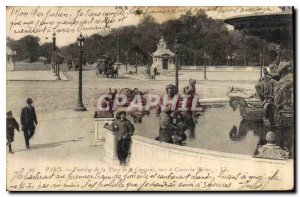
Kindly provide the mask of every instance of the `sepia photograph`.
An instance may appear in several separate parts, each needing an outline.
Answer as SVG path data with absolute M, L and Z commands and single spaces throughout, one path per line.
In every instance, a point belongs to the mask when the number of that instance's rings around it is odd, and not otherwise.
M 294 6 L 88 6 L 80 6 L 6 6 L 6 190 L 10 192 L 31 191 L 176 191 L 295 191 L 295 185 L 295 78 L 295 11 Z

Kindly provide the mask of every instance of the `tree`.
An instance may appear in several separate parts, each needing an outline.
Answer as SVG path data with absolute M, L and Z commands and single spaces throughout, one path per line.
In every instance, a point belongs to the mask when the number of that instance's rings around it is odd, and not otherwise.
M 229 31 L 222 20 L 209 18 L 204 11 L 198 11 L 197 13 L 187 12 L 177 19 L 173 19 L 166 21 L 161 24 L 157 23 L 153 17 L 149 15 L 144 16 L 136 26 L 132 25 L 118 28 L 112 30 L 106 35 L 95 34 L 86 38 L 85 45 L 85 57 L 89 63 L 93 63 L 103 55 L 107 55 L 116 60 L 117 50 L 117 41 L 119 37 L 120 53 L 120 61 L 125 63 L 125 53 L 130 63 L 134 63 L 136 54 L 141 58 L 141 63 L 145 64 L 151 59 L 149 55 L 155 51 L 160 37 L 164 36 L 170 50 L 175 52 L 174 45 L 175 38 L 178 37 L 181 43 L 180 52 L 181 61 L 188 65 L 197 65 L 205 52 L 211 57 L 209 61 L 211 65 L 219 65 L 226 64 L 226 56 L 236 54 L 236 64 L 241 65 L 248 65 L 249 62 L 258 62 L 259 51 L 261 50 L 261 39 L 245 36 L 240 31 Z M 68 53 L 71 53 L 74 57 L 78 57 L 77 44 L 75 43 L 62 48 Z
M 29 62 L 33 62 L 37 60 L 40 55 L 39 52 L 40 52 L 39 37 L 31 36 L 33 35 L 28 35 L 16 41 L 11 39 L 8 39 L 7 44 L 13 50 L 17 52 L 16 59 L 17 60 L 28 60 Z
M 45 57 L 47 59 L 47 63 L 50 63 L 52 58 L 52 52 L 53 44 L 50 42 L 46 42 L 48 43 L 45 43 L 40 46 L 39 55 L 40 56 Z

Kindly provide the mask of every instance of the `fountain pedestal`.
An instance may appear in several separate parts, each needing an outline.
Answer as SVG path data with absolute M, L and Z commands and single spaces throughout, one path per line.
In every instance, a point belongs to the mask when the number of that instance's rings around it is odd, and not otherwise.
M 279 146 L 275 144 L 276 138 L 276 134 L 273 132 L 271 131 L 267 133 L 266 138 L 267 144 L 264 145 L 259 148 L 258 149 L 258 154 L 253 157 L 257 157 L 255 158 L 273 159 L 284 160 L 289 158 L 289 152 L 285 150 L 284 150 Z

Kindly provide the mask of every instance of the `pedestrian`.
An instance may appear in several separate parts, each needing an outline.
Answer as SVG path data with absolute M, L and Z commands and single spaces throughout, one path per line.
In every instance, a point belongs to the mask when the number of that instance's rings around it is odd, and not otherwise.
M 153 70 L 154 74 L 154 80 L 157 74 L 157 69 L 158 68 L 154 67 L 154 72 Z
M 13 117 L 13 115 L 11 111 L 9 111 L 8 113 L 7 111 L 6 128 L 6 132 L 7 144 L 9 148 L 9 153 L 11 154 L 15 153 L 12 150 L 11 144 L 14 140 L 14 132 L 15 128 L 19 133 L 19 125 L 17 121 Z
M 77 59 L 76 58 L 74 62 L 75 66 L 75 71 L 77 71 L 79 67 L 79 60 Z
M 26 100 L 27 106 L 21 109 L 21 120 L 22 130 L 24 134 L 25 142 L 27 150 L 28 149 L 30 148 L 29 141 L 31 139 L 35 132 L 35 128 L 38 123 L 36 115 L 35 109 L 32 105 L 33 101 L 30 97 Z
M 70 60 L 68 60 L 67 65 L 68 65 L 68 69 L 71 70 L 72 66 L 72 61 Z
M 111 88 L 109 88 L 109 93 L 107 94 L 111 95 L 111 98 L 108 98 L 109 107 L 109 111 L 112 112 L 116 109 L 113 109 L 114 101 L 115 103 L 115 98 L 117 93 L 117 89 L 113 87 Z
M 135 129 L 133 124 L 127 119 L 126 118 L 126 112 L 124 111 L 119 111 L 116 115 L 116 122 L 115 120 L 112 124 L 113 128 L 113 131 L 117 132 L 116 139 L 117 137 L 117 152 L 118 158 L 120 162 L 120 165 L 124 166 L 127 164 L 126 160 L 128 156 L 130 146 L 131 142 L 131 137 L 133 134 Z

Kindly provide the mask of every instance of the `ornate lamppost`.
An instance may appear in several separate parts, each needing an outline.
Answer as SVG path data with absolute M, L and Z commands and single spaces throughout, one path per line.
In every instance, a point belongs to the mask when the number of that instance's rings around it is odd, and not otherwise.
M 119 32 L 117 32 L 117 63 L 119 63 L 120 49 L 119 36 Z
M 138 53 L 136 51 L 135 56 L 136 60 L 135 67 L 135 74 L 137 74 L 137 70 L 138 58 Z
M 61 80 L 60 75 L 60 65 L 58 60 L 55 61 L 56 75 L 57 76 L 56 80 Z
M 262 56 L 263 56 L 261 51 L 259 52 L 259 56 L 260 70 L 260 79 L 263 75 L 263 69 Z
M 204 52 L 204 79 L 207 80 L 206 69 L 206 58 L 208 58 L 208 54 L 207 56 L 206 52 Z
M 176 37 L 175 42 L 175 59 L 176 63 L 175 68 L 175 83 L 177 94 L 179 91 L 179 81 L 178 77 L 179 61 L 179 49 L 180 45 L 179 44 L 179 39 L 180 38 Z
M 79 58 L 79 82 L 78 97 L 78 101 L 77 105 L 75 109 L 75 111 L 86 111 L 86 109 L 83 104 L 82 99 L 82 71 L 83 55 L 83 50 L 84 40 L 85 40 L 81 33 L 80 32 L 80 36 L 77 39 L 79 50 L 80 57 Z
M 55 65 L 55 57 L 56 43 L 56 36 L 55 38 L 56 34 L 54 32 L 52 35 L 52 42 L 53 40 L 52 45 L 52 65 L 51 70 L 53 70 L 53 72 L 56 76 Z
M 116 53 L 117 61 L 115 63 L 117 66 L 119 70 L 121 66 L 120 59 L 120 53 L 121 55 L 120 50 L 120 38 L 119 31 L 117 31 L 117 55 Z
M 127 65 L 128 61 L 127 52 L 125 52 L 124 55 L 124 61 L 126 72 L 127 70 Z
M 148 59 L 148 63 L 147 68 L 148 66 L 147 70 L 149 79 L 151 79 L 151 53 L 149 48 L 148 52 L 149 50 L 148 55 L 149 53 Z

